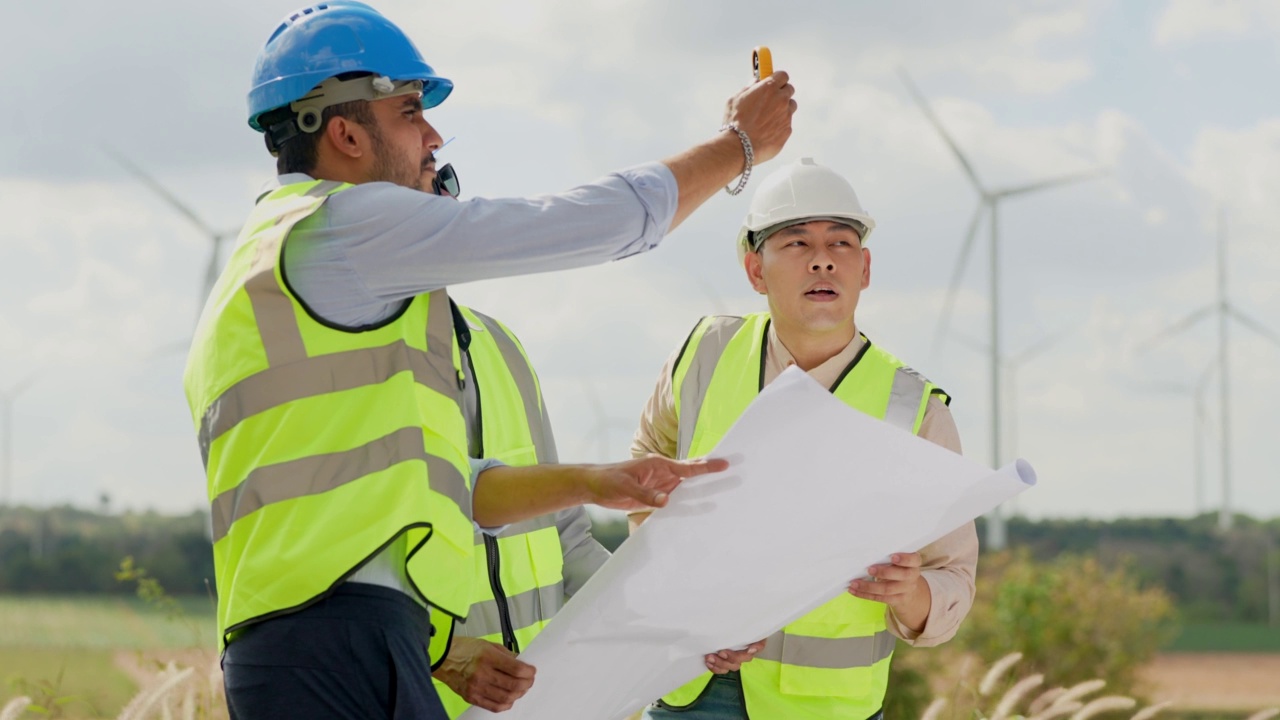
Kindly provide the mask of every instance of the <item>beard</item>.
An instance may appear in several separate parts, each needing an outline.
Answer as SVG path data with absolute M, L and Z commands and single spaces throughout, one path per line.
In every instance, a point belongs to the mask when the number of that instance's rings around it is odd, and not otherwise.
M 374 162 L 372 173 L 375 180 L 389 182 L 412 189 L 423 190 L 421 179 L 421 161 L 415 161 L 396 151 L 386 143 L 380 131 L 375 125 L 368 128 L 374 151 Z

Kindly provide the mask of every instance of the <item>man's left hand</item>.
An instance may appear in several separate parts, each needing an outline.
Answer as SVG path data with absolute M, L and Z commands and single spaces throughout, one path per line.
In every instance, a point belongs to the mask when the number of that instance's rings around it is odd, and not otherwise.
M 862 599 L 884 603 L 890 607 L 899 621 L 914 631 L 920 632 L 926 623 L 931 607 L 931 594 L 928 584 L 921 575 L 922 556 L 918 553 L 896 553 L 891 556 L 891 564 L 879 564 L 868 567 L 869 579 L 853 580 L 848 587 L 849 594 Z

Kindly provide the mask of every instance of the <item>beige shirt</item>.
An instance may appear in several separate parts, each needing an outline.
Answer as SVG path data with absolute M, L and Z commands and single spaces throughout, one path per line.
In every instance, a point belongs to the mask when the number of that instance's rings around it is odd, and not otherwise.
M 975 575 L 978 556 L 978 541 L 975 526 L 970 522 L 920 550 L 923 562 L 922 576 L 928 585 L 931 595 L 931 609 L 922 631 L 917 633 L 900 623 L 890 608 L 885 612 L 888 631 L 910 644 L 923 647 L 937 645 L 951 638 L 972 606 L 975 590 Z M 655 454 L 673 458 L 677 456 L 678 418 L 675 409 L 672 381 L 673 367 L 679 352 L 678 348 L 668 359 L 659 376 L 655 390 L 644 408 L 631 448 L 634 457 Z M 957 453 L 961 452 L 960 438 L 949 408 L 935 395 L 929 399 L 919 433 L 920 437 Z M 809 376 L 829 388 L 862 348 L 864 341 L 861 335 L 855 335 L 855 339 L 838 354 L 809 371 Z M 764 384 L 772 382 L 783 370 L 796 362 L 770 325 L 765 366 Z

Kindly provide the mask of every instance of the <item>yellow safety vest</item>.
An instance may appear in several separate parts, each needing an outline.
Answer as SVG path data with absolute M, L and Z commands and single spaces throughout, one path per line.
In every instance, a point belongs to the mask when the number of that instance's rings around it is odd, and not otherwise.
M 442 661 L 454 636 L 476 637 L 502 645 L 518 654 L 565 603 L 562 550 L 554 513 L 511 525 L 497 537 L 475 533 L 477 586 L 467 619 L 461 623 L 441 614 L 432 614 L 431 657 L 435 666 Z M 497 459 L 512 467 L 557 462 L 554 440 L 545 431 L 545 411 L 537 377 L 516 336 L 497 320 L 465 307 L 458 307 L 468 329 L 462 334 L 469 346 L 466 354 L 479 399 L 477 413 L 481 430 L 480 457 Z M 442 682 L 435 680 L 436 688 L 450 717 L 455 719 L 471 706 Z
M 743 701 L 749 716 L 758 720 L 779 720 L 847 718 L 861 720 L 881 709 L 895 640 L 886 628 L 886 605 L 842 594 L 776 632 L 757 656 L 741 667 Z M 698 457 L 710 452 L 763 387 L 769 314 L 761 313 L 742 317 L 715 316 L 702 319 L 690 335 L 675 364 L 673 375 L 674 401 L 679 420 L 678 457 Z M 850 406 L 915 433 L 919 431 L 930 395 L 939 394 L 948 403 L 946 394 L 893 356 L 868 342 L 832 386 L 832 393 Z M 664 697 L 661 703 L 672 709 L 695 705 L 712 677 L 707 673 Z
M 407 538 L 406 575 L 420 597 L 443 611 L 463 617 L 470 604 L 475 576 L 466 431 L 458 401 L 460 371 L 447 295 L 442 290 L 413 298 L 399 314 L 377 326 L 344 330 L 314 317 L 289 287 L 280 267 L 286 239 L 294 226 L 312 217 L 331 194 L 351 187 L 326 180 L 285 185 L 258 201 L 199 321 L 183 381 L 204 460 L 212 517 L 220 644 L 233 640 L 231 633 L 251 623 L 301 609 L 324 595 L 403 533 Z

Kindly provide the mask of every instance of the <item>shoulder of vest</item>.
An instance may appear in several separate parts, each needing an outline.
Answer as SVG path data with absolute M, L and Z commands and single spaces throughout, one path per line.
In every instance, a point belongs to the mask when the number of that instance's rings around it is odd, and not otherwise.
M 758 313 L 746 316 L 728 315 L 715 315 L 703 316 L 690 331 L 680 349 L 672 365 L 671 371 L 674 379 L 675 373 L 685 359 L 687 353 L 696 338 L 717 326 L 731 326 L 735 324 L 742 325 L 754 317 L 765 313 Z
M 496 328 L 502 332 L 523 350 L 523 346 L 516 334 L 504 323 L 492 316 L 470 307 L 458 303 L 459 310 L 465 315 L 469 315 L 484 326 L 487 331 Z
M 896 366 L 898 372 L 903 372 L 916 378 L 930 388 L 930 394 L 940 396 L 944 404 L 950 405 L 950 395 L 927 377 L 882 347 L 868 340 L 869 347 L 868 354 L 874 353 L 877 358 Z

